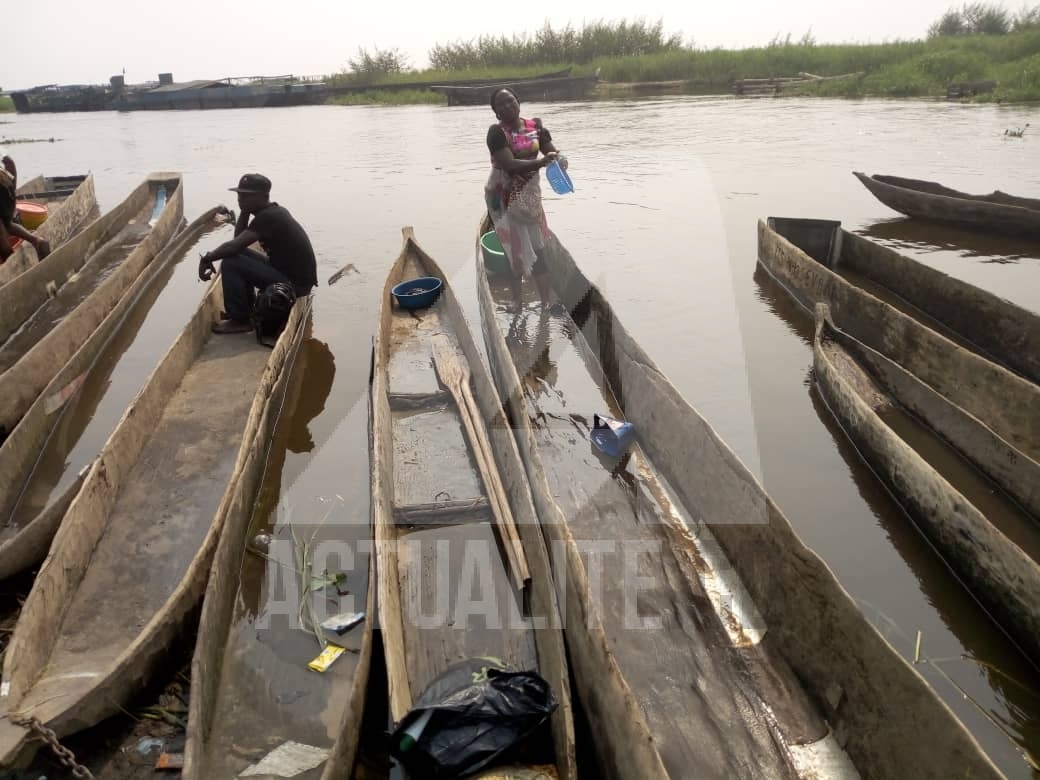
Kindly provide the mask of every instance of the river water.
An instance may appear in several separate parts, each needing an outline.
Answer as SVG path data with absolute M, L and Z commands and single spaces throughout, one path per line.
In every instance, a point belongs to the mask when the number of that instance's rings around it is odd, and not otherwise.
M 921 631 L 922 653 L 934 662 L 918 667 L 1010 777 L 1031 776 L 1018 745 L 1040 756 L 1040 675 L 974 603 L 859 460 L 811 387 L 811 322 L 756 270 L 756 221 L 773 215 L 829 218 L 1035 311 L 1040 310 L 1040 245 L 912 226 L 875 200 L 852 176 L 853 170 L 930 179 L 971 192 L 1040 193 L 1040 139 L 1004 137 L 1004 128 L 1040 123 L 1040 109 L 908 101 L 681 98 L 522 106 L 525 116 L 541 116 L 571 164 L 576 193 L 560 197 L 546 189 L 550 224 L 590 278 L 603 289 L 626 327 L 763 483 L 808 545 L 818 552 L 876 625 L 909 660 Z M 479 332 L 471 260 L 488 164 L 484 135 L 493 116 L 487 107 L 326 107 L 288 109 L 8 116 L 0 136 L 55 141 L 6 146 L 24 177 L 93 171 L 102 209 L 116 205 L 149 171 L 182 171 L 188 220 L 217 202 L 235 207 L 232 187 L 243 172 L 260 171 L 274 180 L 273 198 L 290 209 L 308 229 L 320 259 L 312 338 L 303 352 L 300 410 L 268 477 L 265 500 L 283 512 L 325 514 L 331 505 L 363 535 L 368 516 L 367 387 L 371 341 L 384 278 L 400 247 L 400 228 L 406 224 L 448 273 Z M 142 366 L 159 359 L 202 292 L 191 256 L 168 282 L 183 306 L 159 305 L 148 319 L 168 319 L 136 353 Z M 102 406 L 95 421 L 95 453 L 122 410 Z M 356 268 L 331 287 L 325 280 L 349 262 Z M 226 229 L 207 238 L 200 249 L 229 237 Z

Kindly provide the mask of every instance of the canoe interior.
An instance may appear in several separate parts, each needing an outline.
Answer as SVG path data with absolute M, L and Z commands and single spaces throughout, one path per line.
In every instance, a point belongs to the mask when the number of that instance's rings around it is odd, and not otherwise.
M 1002 365 L 1035 383 L 1040 383 L 1040 316 L 993 294 L 861 236 L 842 229 L 840 222 L 803 219 L 773 218 L 771 224 L 774 230 L 811 257 L 886 303 L 917 319 L 956 343 Z
M 78 232 L 100 216 L 100 211 L 96 198 L 93 175 L 87 175 L 73 190 L 55 191 L 64 193 L 55 205 L 48 205 L 49 213 L 47 219 L 35 233 L 49 242 L 52 252 L 62 246 Z
M 733 660 L 732 642 L 713 610 L 695 566 L 700 551 L 675 523 L 685 515 L 638 446 L 621 462 L 602 456 L 589 441 L 594 411 L 624 418 L 573 320 L 538 311 L 538 301 L 528 301 L 530 310 L 518 317 L 511 313 L 512 293 L 507 284 L 491 283 L 497 326 L 507 338 L 514 365 L 527 367 L 521 378 L 526 414 L 531 422 L 548 485 L 574 540 L 602 540 L 611 549 L 581 556 L 600 600 L 595 604 L 606 642 L 622 676 L 640 704 L 662 763 L 668 775 L 785 777 L 789 769 L 764 721 L 760 698 Z M 812 740 L 822 735 L 811 718 L 802 718 L 796 703 L 775 702 L 777 720 L 798 720 L 799 738 Z M 638 606 L 631 602 L 631 582 L 619 575 L 628 568 L 648 580 L 639 592 Z M 641 617 L 660 621 L 660 627 L 644 631 L 630 622 Z M 624 752 L 624 742 L 613 749 Z M 733 616 L 734 623 L 747 616 Z
M 92 175 L 83 173 L 82 175 L 60 176 L 38 176 L 20 185 L 17 190 L 17 198 L 48 203 L 61 201 L 68 197 Z
M 91 257 L 89 267 L 61 287 L 56 295 L 39 308 L 0 348 L 0 371 L 6 370 L 23 354 L 97 288 L 112 270 L 127 259 L 130 253 L 149 232 L 146 216 L 150 211 L 150 207 L 142 207 L 135 220 L 102 246 Z
M 84 470 L 101 449 L 112 426 L 111 420 L 119 417 L 142 384 L 152 361 L 130 360 L 136 372 L 120 364 L 177 264 L 206 232 L 216 228 L 215 209 L 209 209 L 172 240 L 141 275 L 72 358 L 59 370 L 0 449 L 0 469 L 9 477 L 0 486 L 0 580 L 41 561 L 60 520 L 80 486 Z M 160 325 L 168 335 L 159 343 L 171 343 L 184 320 L 174 320 Z M 95 412 L 104 410 L 95 421 Z
M 533 631 L 518 620 L 504 620 L 501 630 L 481 616 L 467 617 L 458 607 L 459 577 L 466 565 L 488 571 L 490 591 L 479 591 L 481 598 L 493 597 L 492 614 L 521 617 L 521 597 L 511 584 L 495 533 L 490 509 L 484 509 L 462 524 L 414 530 L 398 528 L 398 580 L 402 598 L 402 625 L 409 686 L 414 697 L 451 664 L 466 658 L 491 655 L 519 669 L 538 669 Z M 400 510 L 413 505 L 432 505 L 445 500 L 476 502 L 487 497 L 454 400 L 440 396 L 441 387 L 432 361 L 430 336 L 455 329 L 442 315 L 443 301 L 417 316 L 395 306 L 391 322 L 387 384 L 390 394 L 433 394 L 435 405 L 419 410 L 394 411 L 391 400 L 393 452 L 393 507 Z M 399 268 L 401 280 L 432 273 L 413 252 Z M 456 613 L 466 619 L 465 625 L 456 626 L 451 616 Z M 467 600 L 476 594 L 462 592 Z
M 677 499 L 691 514 L 691 536 L 701 527 L 713 536 L 719 552 L 747 592 L 746 607 L 756 609 L 764 635 L 754 648 L 734 648 L 744 659 L 755 648 L 764 662 L 752 671 L 757 683 L 768 682 L 771 670 L 788 668 L 817 711 L 822 715 L 856 767 L 869 776 L 899 777 L 964 774 L 994 778 L 1002 776 L 971 735 L 915 669 L 878 632 L 824 564 L 796 535 L 789 521 L 709 424 L 692 409 L 618 320 L 607 301 L 565 250 L 555 253 L 549 267 L 552 286 L 571 311 L 628 420 L 635 424 L 637 441 Z M 581 678 L 580 661 L 583 655 L 571 648 L 576 680 Z M 597 715 L 606 724 L 611 703 L 602 701 Z M 631 747 L 613 758 L 620 763 L 638 751 Z M 518 384 L 503 383 L 507 398 Z M 545 379 L 538 381 L 550 396 L 554 393 Z M 568 643 L 582 638 L 580 633 L 568 632 Z M 523 413 L 511 402 L 515 420 Z M 550 364 L 558 361 L 555 352 L 549 350 Z
M 152 174 L 139 184 L 121 203 L 92 222 L 62 246 L 52 252 L 45 263 L 35 263 L 0 287 L 0 340 L 5 340 L 25 322 L 47 300 L 54 289 L 59 288 L 88 262 L 98 249 L 105 246 L 123 231 L 132 227 L 129 220 L 140 219 L 141 215 L 156 198 L 152 179 L 162 174 Z M 175 178 L 172 174 L 163 178 Z
M 309 298 L 301 300 L 274 350 L 258 345 L 252 334 L 214 336 L 210 329 L 222 306 L 219 279 L 213 282 L 196 313 L 154 371 L 91 468 L 58 533 L 25 604 L 4 661 L 4 682 L 10 685 L 7 709 L 34 715 L 61 735 L 82 729 L 117 711 L 152 673 L 202 595 L 211 559 L 227 515 L 250 510 L 266 450 L 270 398 L 284 386 L 282 369 L 293 335 L 309 312 Z M 10 735 L 0 732 L 0 761 L 8 753 Z
M 518 670 L 536 670 L 548 681 L 559 704 L 551 721 L 551 738 L 532 739 L 532 753 L 524 758 L 534 764 L 556 764 L 552 776 L 575 777 L 575 762 L 566 663 L 547 555 L 513 439 L 452 290 L 446 285 L 434 306 L 413 313 L 389 303 L 391 286 L 402 280 L 431 275 L 447 280 L 439 266 L 409 239 L 389 275 L 376 345 L 373 387 L 373 503 L 379 560 L 380 618 L 391 692 L 390 715 L 398 723 L 428 684 L 453 663 L 475 657 L 492 657 Z M 455 399 L 441 383 L 434 367 L 431 338 L 440 333 L 447 337 L 457 359 L 471 367 L 470 389 L 479 407 L 478 425 L 486 425 L 494 457 L 518 529 L 532 578 L 527 603 L 511 577 L 486 490 Z M 519 770 L 502 770 L 504 776 L 523 777 Z
M 0 423 L 10 431 L 53 377 L 118 303 L 123 295 L 181 226 L 183 219 L 183 194 L 179 175 L 172 174 L 167 177 L 152 176 L 147 180 L 145 189 L 121 208 L 127 212 L 117 233 L 90 254 L 82 267 L 48 296 L 45 289 L 41 303 L 0 347 L 0 391 L 4 399 L 0 412 Z M 38 282 L 37 271 L 48 272 L 50 260 L 38 265 L 0 289 L 0 299 L 31 277 Z M 88 229 L 53 254 L 58 255 L 78 245 L 92 231 Z
M 903 309 L 957 343 L 1035 383 L 1040 384 L 1040 315 L 993 294 L 860 236 L 843 230 L 841 257 L 836 270 L 887 302 Z
M 300 575 L 289 569 L 304 549 L 292 542 L 294 537 L 309 543 L 312 556 L 326 543 L 344 543 L 358 530 L 338 513 L 326 519 L 308 516 L 313 505 L 293 508 L 272 528 L 264 510 L 273 508 L 261 498 L 252 513 L 244 513 L 228 524 L 216 553 L 204 602 L 196 646 L 185 778 L 235 777 L 289 740 L 330 752 L 328 757 L 312 769 L 294 776 L 300 780 L 336 779 L 348 776 L 357 751 L 372 649 L 372 626 L 374 622 L 374 571 L 365 552 L 354 549 L 352 562 L 333 555 L 312 567 L 314 577 L 342 566 L 347 579 L 339 586 L 308 594 L 317 616 L 363 611 L 368 618 L 339 637 L 335 643 L 349 650 L 321 675 L 306 666 L 322 651 L 313 633 L 297 619 L 303 595 Z M 322 368 L 317 359 L 323 354 L 305 338 L 299 348 L 266 467 L 267 479 L 281 475 L 289 435 L 299 423 L 300 397 L 304 382 L 313 387 Z M 281 559 L 272 544 L 266 559 L 247 547 L 258 533 L 270 533 L 289 554 Z
M 770 217 L 759 223 L 759 262 L 810 314 L 816 303 L 827 303 L 837 325 L 852 336 L 896 362 L 984 424 L 1011 447 L 1034 461 L 1040 461 L 1040 417 L 1033 410 L 1040 408 L 1040 386 L 977 352 L 972 340 L 951 335 L 951 329 L 902 297 L 913 298 L 953 325 L 967 329 L 964 316 L 941 312 L 935 296 L 913 291 L 913 279 L 933 279 L 910 266 L 903 273 L 910 278 L 899 286 L 899 293 L 883 294 L 884 284 L 896 284 L 892 258 L 884 253 L 869 253 L 862 238 L 848 234 L 835 222 Z M 947 278 L 948 290 L 958 290 L 964 301 L 977 301 L 976 312 L 986 306 L 994 324 L 1005 315 L 1023 328 L 1009 327 L 1012 339 L 1040 340 L 1038 319 L 1020 309 L 996 308 L 992 297 L 976 296 Z M 867 290 L 862 286 L 863 278 L 878 278 Z M 970 331 L 978 341 L 985 326 Z M 884 270 L 870 268 L 873 258 Z
M 924 534 L 973 595 L 1015 641 L 1034 657 L 1040 650 L 1040 522 L 971 465 L 924 422 L 909 412 L 905 405 L 916 401 L 903 395 L 916 381 L 906 372 L 835 327 L 824 304 L 817 307 L 814 352 L 815 376 L 829 407 L 872 470 L 893 493 Z
M 68 177 L 67 187 L 65 182 L 55 182 L 40 176 L 19 188 L 17 197 L 31 199 L 48 205 L 48 218 L 34 233 L 49 242 L 52 252 L 66 243 L 73 235 L 100 215 L 95 193 L 93 175 L 78 177 Z M 17 246 L 13 255 L 0 265 L 0 287 L 38 263 L 38 257 L 34 248 L 27 242 L 21 241 Z M 48 186 L 64 188 L 46 190 Z M 30 193 L 36 193 L 40 197 L 35 197 Z
M 933 467 L 965 497 L 1026 550 L 1034 550 L 1037 541 L 1033 538 L 1040 529 L 1040 463 L 1011 445 L 993 431 L 986 423 L 960 407 L 895 361 L 842 332 L 843 354 L 853 354 L 856 360 L 899 406 L 893 409 L 888 403 L 880 413 L 887 425 L 924 457 L 933 461 Z

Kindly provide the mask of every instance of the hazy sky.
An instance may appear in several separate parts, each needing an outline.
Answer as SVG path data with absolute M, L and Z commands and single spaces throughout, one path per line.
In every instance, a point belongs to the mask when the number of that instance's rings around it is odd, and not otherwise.
M 666 33 L 677 32 L 702 47 L 740 48 L 767 44 L 777 34 L 799 38 L 810 29 L 818 42 L 873 42 L 924 37 L 929 24 L 955 3 L 948 0 L 874 0 L 868 3 L 833 0 L 746 0 L 692 3 L 687 0 L 565 0 L 556 4 L 530 4 L 545 10 L 525 16 L 517 11 L 522 5 L 483 0 L 455 0 L 451 2 L 322 2 L 307 0 L 237 2 L 214 0 L 133 3 L 119 0 L 35 0 L 17 4 L 17 13 L 5 13 L 0 72 L 0 88 L 8 90 L 50 83 L 102 83 L 125 68 L 128 83 L 154 80 L 159 72 L 172 72 L 176 81 L 231 76 L 334 73 L 344 68 L 359 46 L 400 49 L 414 66 L 422 67 L 433 44 L 467 40 L 482 34 L 510 34 L 536 30 L 547 20 L 555 27 L 598 20 L 663 20 Z

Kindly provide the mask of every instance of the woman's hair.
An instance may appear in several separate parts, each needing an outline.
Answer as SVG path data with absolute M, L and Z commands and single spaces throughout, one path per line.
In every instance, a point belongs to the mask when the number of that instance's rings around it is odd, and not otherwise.
M 511 89 L 504 87 L 497 89 L 492 93 L 490 100 L 490 106 L 494 112 L 495 108 L 495 102 L 498 95 L 503 92 L 511 94 L 515 99 L 516 97 L 515 93 Z

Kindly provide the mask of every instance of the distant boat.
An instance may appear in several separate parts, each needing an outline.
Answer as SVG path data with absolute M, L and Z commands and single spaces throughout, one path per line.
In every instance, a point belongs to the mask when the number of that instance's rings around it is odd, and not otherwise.
M 883 175 L 868 176 L 859 172 L 853 173 L 876 198 L 891 209 L 914 218 L 951 224 L 961 227 L 1008 235 L 1040 235 L 1040 200 L 1013 196 L 999 191 L 986 195 L 972 195 L 948 188 L 933 182 Z
M 436 84 L 429 87 L 431 91 L 446 95 L 449 106 L 464 105 L 489 105 L 492 94 L 499 89 L 506 88 L 511 90 L 520 102 L 543 101 L 576 100 L 584 99 L 599 80 L 598 75 L 584 76 L 569 76 L 569 69 L 556 74 L 528 79 L 491 81 L 481 84 L 456 86 L 458 85 Z
M 445 81 L 435 85 L 428 81 L 373 83 L 330 82 L 319 77 L 277 76 L 231 77 L 175 82 L 171 73 L 160 73 L 157 81 L 133 85 L 126 85 L 122 76 L 113 76 L 108 85 L 46 85 L 10 93 L 18 113 L 40 113 L 115 110 L 192 110 L 218 108 L 244 108 L 277 107 L 324 104 L 330 97 L 374 90 L 384 91 L 473 89 L 468 95 L 503 86 L 511 86 L 521 99 L 563 99 L 572 93 L 583 91 L 582 84 L 596 84 L 595 77 L 570 78 L 570 68 L 531 77 L 511 76 L 493 84 L 486 78 L 471 78 Z M 535 82 L 541 85 L 541 93 L 526 86 Z M 484 99 L 473 98 L 474 102 L 485 102 L 491 97 L 488 90 Z M 456 105 L 449 96 L 449 105 Z
M 160 74 L 160 84 L 147 88 L 129 88 L 114 94 L 112 107 L 121 111 L 144 110 L 186 110 L 197 109 L 275 107 L 306 105 L 318 105 L 325 102 L 329 95 L 326 82 L 318 80 L 305 80 L 292 76 L 226 78 L 215 80 L 198 80 L 177 83 L 172 81 L 172 74 Z

